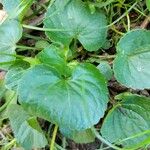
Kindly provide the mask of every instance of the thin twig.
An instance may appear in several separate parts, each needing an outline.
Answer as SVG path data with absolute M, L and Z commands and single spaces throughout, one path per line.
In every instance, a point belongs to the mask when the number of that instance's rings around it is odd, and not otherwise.
M 145 18 L 145 19 L 142 23 L 140 27 L 140 28 L 144 29 L 147 28 L 148 25 L 150 21 L 150 14 L 149 16 Z
M 105 59 L 113 59 L 117 56 L 115 55 L 98 55 L 92 54 L 88 54 L 88 55 L 96 58 Z

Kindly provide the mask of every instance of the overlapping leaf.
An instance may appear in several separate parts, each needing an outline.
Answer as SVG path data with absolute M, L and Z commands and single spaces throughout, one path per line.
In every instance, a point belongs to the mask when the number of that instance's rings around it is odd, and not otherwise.
M 8 20 L 10 21 L 3 22 L 0 26 L 0 69 L 6 69 L 12 64 L 15 59 L 16 59 L 14 55 L 16 54 L 15 51 L 16 47 L 16 43 L 18 42 L 22 35 L 22 28 L 21 26 L 17 21 L 13 20 Z
M 32 150 L 34 148 L 41 148 L 46 146 L 47 142 L 47 141 L 36 119 L 30 116 L 18 105 L 11 105 L 9 108 L 9 117 L 12 129 L 14 133 L 15 137 L 20 145 L 27 150 Z
M 127 148 L 131 148 L 141 146 L 143 141 L 143 143 L 146 142 L 150 135 L 150 132 L 147 134 L 139 136 L 135 136 L 137 135 L 148 130 L 150 130 L 150 98 L 147 98 L 143 96 L 128 94 L 122 94 L 117 97 L 122 100 L 122 101 L 111 110 L 106 117 L 102 126 L 101 132 L 103 137 L 107 139 L 109 141 L 113 143 L 117 143 L 119 145 L 121 144 Z M 126 140 L 124 140 L 128 138 L 130 139 Z
M 62 1 L 56 0 L 54 4 L 48 8 L 45 18 L 44 23 L 46 28 L 58 29 L 58 31 L 46 32 L 46 35 L 51 39 L 57 42 L 59 42 L 65 45 L 69 45 L 72 40 L 77 38 L 88 51 L 95 51 L 102 47 L 106 40 L 107 32 L 107 26 L 106 28 L 107 23 L 105 15 L 101 12 L 97 11 L 97 10 L 92 14 L 88 6 L 85 4 L 80 0 L 60 0 Z
M 95 138 L 95 136 L 91 129 L 88 129 L 81 131 L 68 130 L 67 128 L 60 128 L 61 133 L 66 137 L 70 139 L 71 139 L 77 143 L 89 143 L 94 142 Z
M 101 61 L 99 65 L 97 67 L 103 75 L 104 75 L 107 80 L 110 80 L 111 79 L 113 75 L 113 71 L 112 71 L 111 67 L 107 61 Z
M 2 0 L 2 3 L 4 7 L 5 11 L 7 11 L 8 15 L 9 15 L 8 17 L 12 19 L 13 18 L 18 18 L 18 16 L 21 20 L 22 19 L 25 13 L 28 8 L 32 4 L 34 0 Z

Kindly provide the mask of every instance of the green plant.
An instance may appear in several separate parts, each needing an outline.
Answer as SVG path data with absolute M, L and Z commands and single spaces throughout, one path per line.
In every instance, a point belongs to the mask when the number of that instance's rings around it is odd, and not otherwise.
M 150 10 L 150 1 L 148 0 L 146 0 L 146 4 L 148 9 Z
M 107 40 L 107 29 L 108 31 L 107 19 L 103 11 L 95 8 L 95 6 L 80 0 L 56 0 L 52 3 L 50 3 L 43 21 L 44 25 L 43 28 L 26 25 L 22 23 L 25 13 L 33 1 L 26 2 L 25 0 L 20 1 L 15 1 L 11 6 L 11 10 L 17 7 L 18 13 L 9 15 L 7 19 L 0 25 L 0 69 L 7 71 L 5 78 L 1 85 L 2 87 L 2 96 L 6 91 L 9 92 L 9 96 L 13 94 L 13 98 L 6 100 L 5 107 L 0 107 L 0 111 L 3 115 L 3 119 L 9 118 L 14 135 L 18 143 L 27 150 L 44 147 L 49 144 L 37 120 L 37 117 L 44 119 L 56 125 L 55 127 L 50 147 L 53 150 L 58 127 L 63 135 L 79 143 L 86 143 L 94 141 L 95 136 L 114 149 L 119 149 L 120 144 L 126 149 L 134 149 L 150 144 L 150 106 L 150 98 L 130 93 L 122 93 L 114 98 L 112 109 L 104 116 L 107 109 L 107 105 L 109 101 L 109 94 L 106 81 L 112 79 L 113 73 L 119 83 L 133 89 L 150 89 L 150 83 L 149 79 L 150 75 L 150 31 L 142 29 L 130 31 L 123 35 L 116 47 L 117 51 L 116 56 L 99 56 L 100 58 L 109 59 L 115 58 L 112 70 L 107 61 L 100 61 L 100 65 L 96 67 L 92 63 L 87 63 L 85 59 L 81 62 L 77 61 L 77 43 L 83 46 L 84 53 L 92 53 L 100 50 L 106 46 Z M 46 41 L 39 44 L 35 47 L 31 47 L 15 44 L 21 39 L 23 31 L 22 28 L 44 31 L 51 44 Z M 22 55 L 18 52 L 26 50 L 33 51 L 37 49 L 39 53 L 32 57 Z M 102 126 L 99 133 L 92 127 L 97 124 L 100 119 L 104 119 Z M 10 10 L 9 6 L 9 1 L 4 0 L 3 5 L 6 10 Z

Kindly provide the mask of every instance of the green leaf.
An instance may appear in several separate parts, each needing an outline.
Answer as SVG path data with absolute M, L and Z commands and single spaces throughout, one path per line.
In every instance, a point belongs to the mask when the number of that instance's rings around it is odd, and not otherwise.
M 6 10 L 8 14 L 11 14 L 15 9 L 16 11 L 17 7 L 19 7 L 20 2 L 21 4 L 21 0 L 14 0 L 16 1 L 12 0 L 2 0 L 3 8 L 4 6 L 5 12 Z
M 8 20 L 10 21 L 3 22 L 0 26 L 0 69 L 6 69 L 4 70 L 8 69 L 8 68 L 13 62 L 16 59 L 14 55 L 17 53 L 15 51 L 16 47 L 16 43 L 18 42 L 22 35 L 22 28 L 21 26 L 17 21 L 13 20 Z
M 18 90 L 19 96 L 19 101 L 26 110 L 32 114 L 50 121 L 60 126 L 73 130 L 78 130 L 76 131 L 83 130 L 89 128 L 98 122 L 100 118 L 102 118 L 107 107 L 108 97 L 108 92 L 105 80 L 98 70 L 92 65 L 84 63 L 86 64 L 80 64 L 74 67 L 73 71 L 68 77 L 61 75 L 59 71 L 55 68 L 44 64 L 38 65 L 32 68 L 25 73 L 19 84 Z
M 0 78 L 0 99 L 1 99 L 6 91 L 5 84 L 4 83 L 4 79 L 1 80 Z
M 8 112 L 11 125 L 13 131 L 16 139 L 17 139 L 17 141 L 21 146 L 27 150 L 30 150 L 34 148 L 41 148 L 46 146 L 47 145 L 47 141 L 36 119 L 30 116 L 23 110 L 21 106 L 17 105 L 11 105 L 9 108 Z
M 30 7 L 34 0 L 2 0 L 2 3 L 4 7 L 5 11 L 7 11 L 7 12 L 9 16 L 9 18 L 14 19 L 12 18 L 17 18 L 19 16 L 20 19 L 22 19 L 26 12 L 29 7 Z
M 40 40 L 35 43 L 35 47 L 39 49 L 43 49 L 50 46 L 49 42 L 48 42 L 44 40 Z
M 59 42 L 67 46 L 70 44 L 73 39 L 78 39 L 84 47 L 86 49 L 89 51 L 95 51 L 102 47 L 106 40 L 107 32 L 107 26 L 106 28 L 107 23 L 105 15 L 101 12 L 96 10 L 94 13 L 91 13 L 90 8 L 80 0 L 67 0 L 69 1 L 63 0 L 56 0 L 54 4 L 48 8 L 46 15 L 46 19 L 44 21 L 44 26 L 47 28 L 55 29 L 59 29 L 61 31 L 56 31 L 46 32 L 46 34 L 50 39 L 54 41 Z
M 140 136 L 136 137 L 135 135 L 139 134 L 147 130 L 150 130 L 150 98 L 149 98 L 142 96 L 130 94 L 122 94 L 118 96 L 117 95 L 117 99 L 121 99 L 122 101 L 112 108 L 106 117 L 103 123 L 101 130 L 102 136 L 112 143 L 116 143 L 115 142 L 122 145 L 127 148 L 130 148 L 135 147 L 146 140 L 150 137 L 150 132 L 147 134 Z M 129 137 L 135 136 L 135 138 L 131 138 Z M 123 140 L 127 138 L 129 138 L 128 140 Z
M 66 64 L 64 53 L 62 49 L 55 47 L 57 46 L 51 45 L 50 46 L 45 48 L 42 52 L 37 55 L 37 57 L 41 63 L 47 64 L 56 68 L 62 73 L 64 73 L 66 69 L 67 65 L 67 62 Z
M 26 69 L 30 67 L 29 63 L 26 62 L 21 60 L 16 61 L 12 66 L 11 66 L 6 75 L 5 80 L 5 85 L 7 89 L 17 91 L 18 84 L 20 80 L 23 75 L 23 74 L 26 70 Z
M 149 80 L 150 74 L 150 31 L 140 29 L 138 30 L 132 31 L 124 35 L 124 36 L 119 42 L 117 46 L 117 54 L 116 58 L 114 62 L 114 71 L 116 79 L 122 84 L 130 88 L 137 89 L 139 89 L 150 88 L 150 84 Z
M 107 61 L 101 61 L 99 65 L 97 67 L 103 75 L 104 75 L 107 80 L 110 80 L 111 79 L 113 75 L 113 71 L 112 71 L 111 67 Z
M 95 141 L 95 136 L 91 129 L 87 129 L 83 131 L 79 131 L 69 130 L 65 128 L 61 128 L 60 130 L 63 135 L 68 138 L 73 140 L 74 142 L 79 143 L 90 143 Z
M 149 11 L 150 11 L 150 0 L 146 0 L 146 4 Z
M 17 102 L 17 96 L 15 92 L 10 90 L 5 90 L 5 92 L 3 96 L 3 98 L 5 102 L 0 108 L 0 122 L 3 121 L 3 120 L 8 118 L 8 113 L 7 110 L 9 109 L 7 109 L 9 105 L 14 104 L 18 103 Z

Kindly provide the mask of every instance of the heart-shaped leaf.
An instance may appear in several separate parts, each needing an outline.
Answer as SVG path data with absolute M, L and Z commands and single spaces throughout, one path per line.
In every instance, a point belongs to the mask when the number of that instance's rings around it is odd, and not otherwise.
M 138 30 L 132 31 L 126 34 L 119 42 L 117 46 L 117 56 L 114 62 L 114 70 L 116 79 L 122 84 L 126 86 L 131 88 L 138 89 L 150 88 L 150 84 L 149 80 L 150 74 L 150 31 L 144 30 L 140 29 L 142 30 Z
M 107 107 L 108 97 L 108 92 L 105 80 L 98 70 L 92 65 L 84 63 L 86 64 L 82 64 L 75 66 L 69 77 L 64 76 L 54 67 L 49 66 L 44 64 L 38 65 L 28 70 L 24 75 L 21 80 L 19 84 L 18 90 L 19 96 L 19 101 L 26 110 L 31 113 L 37 116 L 48 120 L 63 127 L 73 130 L 83 130 L 89 128 L 98 122 L 100 118 L 102 118 Z
M 13 131 L 18 143 L 22 145 L 21 146 L 27 150 L 32 150 L 34 148 L 41 148 L 46 146 L 47 145 L 47 141 L 36 119 L 30 116 L 23 110 L 21 106 L 12 104 L 9 108 L 8 112 L 11 125 Z
M 63 0 L 56 0 L 54 4 L 52 6 L 50 5 L 47 11 L 44 22 L 45 27 L 58 30 L 59 31 L 46 32 L 46 34 L 50 39 L 68 46 L 73 39 L 77 39 L 81 42 L 85 49 L 89 51 L 95 51 L 102 47 L 106 40 L 107 32 L 107 26 L 106 28 L 107 23 L 105 15 L 101 12 L 96 10 L 94 13 L 91 13 L 90 8 L 80 0 L 67 0 L 69 1 Z
M 121 102 L 112 108 L 106 117 L 102 126 L 101 132 L 103 137 L 104 137 L 109 141 L 112 143 L 116 143 L 115 142 L 124 146 L 127 148 L 137 147 L 150 137 L 150 132 L 147 134 L 140 136 L 135 136 L 147 130 L 150 130 L 150 98 L 149 98 L 142 96 L 130 94 L 122 94 L 118 96 L 117 97 L 117 98 L 122 100 L 122 102 Z M 126 139 L 129 138 L 128 140 L 123 140 Z M 134 137 L 135 138 L 130 138 L 130 137 Z
M 22 28 L 21 26 L 17 21 L 13 20 L 8 20 L 10 21 L 3 22 L 0 26 L 0 69 L 7 69 L 12 63 L 16 58 L 12 55 L 15 55 L 16 43 L 18 42 L 22 35 Z

